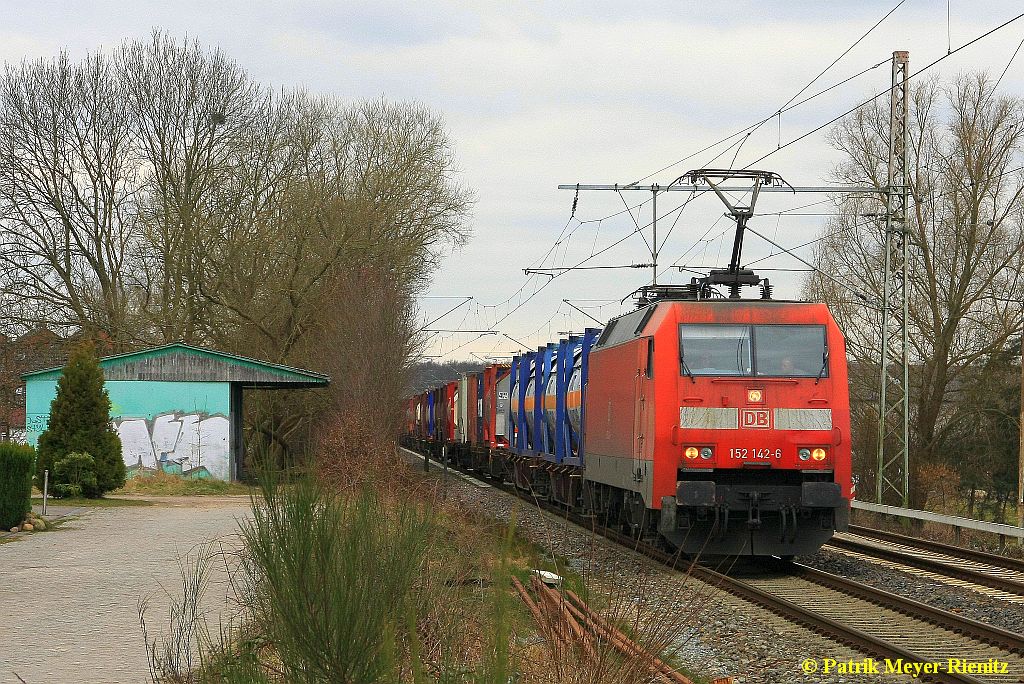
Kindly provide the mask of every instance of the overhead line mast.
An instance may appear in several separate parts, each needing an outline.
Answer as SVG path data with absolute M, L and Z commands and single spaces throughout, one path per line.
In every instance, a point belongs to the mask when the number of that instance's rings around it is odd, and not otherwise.
M 892 86 L 890 100 L 890 131 L 887 184 L 885 191 L 885 268 L 884 272 L 876 484 L 876 501 L 883 504 L 886 494 L 895 494 L 901 506 L 907 508 L 909 503 L 909 369 L 908 336 L 909 303 L 907 291 L 908 255 L 909 166 L 908 161 L 909 51 L 894 51 L 892 61 Z

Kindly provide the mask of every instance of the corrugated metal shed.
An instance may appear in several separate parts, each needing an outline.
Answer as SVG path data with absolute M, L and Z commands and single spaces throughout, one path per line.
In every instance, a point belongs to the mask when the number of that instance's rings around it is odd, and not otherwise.
M 162 346 L 99 359 L 110 401 L 112 427 L 118 432 L 127 472 L 132 476 L 162 471 L 194 478 L 236 479 L 246 474 L 242 426 L 244 390 L 309 388 L 327 386 L 330 378 L 322 374 L 180 343 Z M 50 368 L 25 374 L 27 440 L 34 445 L 48 424 L 50 412 L 63 368 Z
M 179 343 L 175 343 L 139 351 L 107 357 L 99 360 L 106 381 L 116 380 L 198 382 L 231 382 L 245 388 L 305 388 L 328 385 L 330 377 L 314 372 L 260 361 L 245 357 Z M 60 367 L 36 371 L 22 375 L 24 379 L 34 378 L 58 377 L 62 371 Z

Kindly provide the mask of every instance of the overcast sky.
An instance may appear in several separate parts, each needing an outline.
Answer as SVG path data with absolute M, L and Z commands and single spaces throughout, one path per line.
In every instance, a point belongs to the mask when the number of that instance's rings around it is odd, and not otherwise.
M 556 190 L 559 183 L 668 183 L 689 169 L 730 164 L 736 148 L 715 159 L 728 144 L 674 164 L 711 143 L 772 114 L 896 5 L 899 0 L 628 3 L 587 0 L 544 3 L 472 2 L 178 2 L 135 0 L 128 2 L 0 2 L 0 57 L 7 61 L 53 56 L 65 48 L 73 57 L 148 35 L 154 26 L 222 48 L 260 81 L 277 86 L 298 86 L 348 99 L 380 97 L 420 101 L 443 115 L 455 145 L 462 182 L 476 193 L 471 242 L 447 258 L 421 302 L 425 321 L 453 306 L 463 297 L 475 298 L 434 327 L 480 330 L 497 329 L 533 347 L 594 323 L 561 301 L 566 298 L 601 321 L 630 307 L 617 301 L 650 279 L 649 269 L 577 271 L 555 279 L 524 276 L 522 268 L 537 266 L 564 230 L 570 234 L 546 259 L 544 266 L 573 265 L 636 230 L 633 218 L 623 213 L 598 221 L 625 208 L 617 193 L 580 193 L 575 219 L 570 220 L 574 192 Z M 908 0 L 804 93 L 804 97 L 884 61 L 882 65 L 764 125 L 745 142 L 735 163 L 742 167 L 889 86 L 891 51 L 909 49 L 912 73 L 1024 10 L 1020 1 L 950 0 L 936 0 Z M 728 260 L 732 239 L 718 199 L 708 194 L 659 222 L 660 241 L 676 221 L 658 259 L 662 265 L 713 266 Z M 768 157 L 756 167 L 777 172 L 794 185 L 821 185 L 838 159 L 820 131 Z M 1024 18 L 930 69 L 947 80 L 964 71 L 986 69 L 997 78 L 1024 37 Z M 518 346 L 503 336 L 436 335 L 426 353 L 452 359 L 507 352 Z M 815 238 L 826 216 L 757 216 L 749 225 L 787 247 Z M 649 250 L 639 234 L 586 262 L 596 266 L 650 262 Z M 817 195 L 768 195 L 758 201 L 759 212 L 779 212 L 826 199 Z M 1023 53 L 1012 62 L 1000 87 L 1007 94 L 1024 94 Z M 772 271 L 778 298 L 796 297 L 802 272 Z M 752 235 L 745 244 L 744 262 L 773 253 L 771 246 Z M 783 254 L 761 262 L 766 268 L 801 268 L 800 262 Z M 660 196 L 658 215 L 672 211 L 687 195 Z M 661 280 L 686 283 L 693 274 L 665 268 Z M 631 206 L 649 198 L 649 193 L 622 193 Z M 652 218 L 649 201 L 635 218 L 644 226 Z M 828 203 L 802 210 L 813 214 L 832 210 Z

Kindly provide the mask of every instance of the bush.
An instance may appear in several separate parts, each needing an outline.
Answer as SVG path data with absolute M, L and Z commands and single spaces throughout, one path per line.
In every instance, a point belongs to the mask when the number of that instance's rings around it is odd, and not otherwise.
M 53 485 L 52 489 L 54 498 L 62 499 L 67 498 L 77 498 L 82 496 L 82 490 L 81 486 L 72 484 L 61 483 Z
M 30 446 L 0 441 L 0 529 L 8 529 L 20 524 L 31 510 L 31 476 L 35 450 Z
M 240 522 L 244 551 L 228 556 L 212 540 L 193 549 L 179 565 L 182 573 L 182 598 L 171 605 L 167 638 L 153 640 L 147 635 L 146 602 L 140 602 L 140 618 L 154 682 L 318 684 L 392 682 L 472 682 L 462 675 L 427 679 L 417 656 L 420 638 L 417 626 L 441 629 L 424 611 L 425 598 L 439 595 L 420 586 L 439 529 L 430 514 L 406 500 L 388 503 L 366 488 L 342 497 L 310 479 L 276 485 L 265 475 L 261 497 L 253 496 L 251 518 Z M 240 562 L 231 573 L 232 603 L 240 607 L 234 632 L 221 626 L 219 644 L 205 618 L 206 592 L 210 587 L 213 567 Z M 403 656 L 409 655 L 422 672 L 410 679 L 400 676 Z M 261 661 L 269 656 L 276 676 L 268 677 Z M 440 563 L 434 563 L 446 579 L 451 575 Z M 508 676 L 488 681 L 508 682 Z
M 125 468 L 121 452 L 121 443 L 110 422 L 110 400 L 104 388 L 104 377 L 93 349 L 90 345 L 83 345 L 74 350 L 58 381 L 56 396 L 51 405 L 47 428 L 39 437 L 36 473 L 38 487 L 42 486 L 44 468 L 55 472 L 55 463 L 73 452 L 86 452 L 94 457 L 95 496 L 123 486 L 125 481 Z M 87 487 L 83 482 L 83 494 Z
M 252 519 L 240 523 L 241 535 L 264 592 L 256 621 L 268 627 L 268 641 L 274 644 L 287 682 L 358 682 L 395 681 L 396 646 L 416 638 L 416 629 L 409 629 L 405 619 L 415 612 L 412 587 L 422 570 L 423 562 L 436 530 L 433 521 L 411 504 L 387 505 L 367 489 L 342 499 L 314 482 L 306 481 L 285 487 L 265 486 L 262 501 L 254 506 Z
M 57 494 L 58 487 L 62 487 L 61 491 L 66 493 L 76 489 L 78 494 L 91 498 L 98 498 L 101 493 L 97 483 L 96 466 L 95 460 L 90 454 L 82 452 L 72 452 L 59 461 L 54 465 L 53 478 L 55 494 L 60 497 L 75 496 L 75 494 L 65 493 Z

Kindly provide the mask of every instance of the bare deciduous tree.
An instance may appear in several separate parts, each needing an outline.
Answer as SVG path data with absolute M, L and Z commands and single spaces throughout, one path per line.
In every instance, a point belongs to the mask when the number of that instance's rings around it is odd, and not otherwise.
M 366 345 L 382 345 L 378 359 L 401 377 L 413 332 L 410 313 L 414 295 L 435 266 L 442 250 L 463 242 L 471 195 L 458 181 L 452 146 L 440 117 L 420 105 L 379 100 L 353 104 L 296 90 L 276 92 L 251 80 L 240 66 L 221 53 L 155 31 L 149 41 L 127 43 L 108 54 L 97 53 L 74 65 L 66 56 L 9 67 L 0 84 L 0 303 L 22 327 L 43 325 L 104 335 L 118 348 L 183 340 L 293 365 L 321 365 L 327 349 L 345 349 L 356 358 L 368 359 L 351 342 L 352 329 L 336 322 L 355 322 Z M 342 390 L 323 401 L 269 402 L 271 423 L 289 432 L 312 412 L 339 405 Z M 333 366 L 343 373 L 363 376 L 351 359 L 334 358 Z M 377 385 L 392 394 L 372 401 L 398 402 L 391 378 Z M 261 434 L 279 443 L 283 430 L 263 428 Z M 373 302 L 392 318 L 384 319 L 367 303 Z
M 927 491 L 916 482 L 921 467 L 939 460 L 948 433 L 958 420 L 957 396 L 978 374 L 969 372 L 1006 347 L 1021 330 L 1021 300 L 1024 288 L 1019 272 L 1024 254 L 1022 230 L 1024 178 L 1018 165 L 1024 141 L 1024 106 L 1019 98 L 998 95 L 984 74 L 962 75 L 945 89 L 935 79 L 917 83 L 912 92 L 910 136 L 910 180 L 913 199 L 906 226 L 910 247 L 908 284 L 912 427 L 911 444 L 911 488 L 916 506 L 923 505 Z M 813 275 L 807 282 L 805 295 L 828 302 L 847 337 L 848 349 L 857 370 L 854 387 L 862 410 L 875 411 L 880 343 L 882 286 L 885 250 L 883 224 L 870 214 L 885 211 L 879 199 L 853 198 L 843 203 L 839 216 L 827 226 L 815 258 L 818 268 L 845 281 L 869 299 L 865 303 L 821 276 Z M 835 126 L 828 139 L 846 158 L 835 171 L 838 181 L 886 186 L 889 114 L 886 103 L 877 101 Z M 872 460 L 876 436 L 861 436 L 862 467 Z
M 157 31 L 149 43 L 129 43 L 117 52 L 118 79 L 124 90 L 131 119 L 137 163 L 144 178 L 144 200 L 139 204 L 140 236 L 144 240 L 137 285 L 144 296 L 143 307 L 152 323 L 151 333 L 162 341 L 202 341 L 210 316 L 199 293 L 203 275 L 205 254 L 229 215 L 236 215 L 243 205 L 235 172 L 241 164 L 262 167 L 264 150 L 255 145 L 253 132 L 265 132 L 274 125 L 267 115 L 269 95 L 218 49 L 208 54 L 195 42 L 179 43 Z
M 73 65 L 65 54 L 50 62 L 40 60 L 6 68 L 0 83 L 0 300 L 7 316 L 26 326 L 43 322 L 65 329 L 76 327 L 106 333 L 116 341 L 127 339 L 133 315 L 128 284 L 138 243 L 137 223 L 140 179 L 132 148 L 132 124 L 122 88 L 110 59 L 96 53 Z

